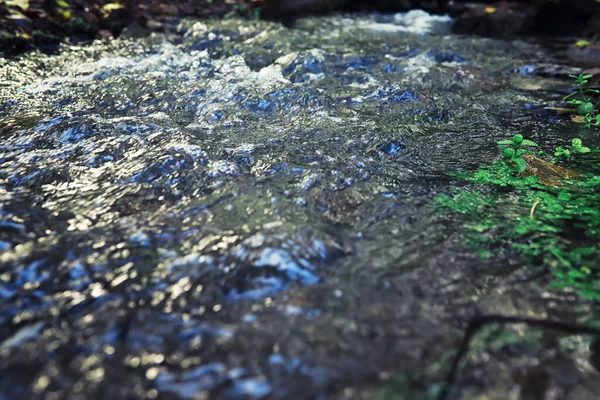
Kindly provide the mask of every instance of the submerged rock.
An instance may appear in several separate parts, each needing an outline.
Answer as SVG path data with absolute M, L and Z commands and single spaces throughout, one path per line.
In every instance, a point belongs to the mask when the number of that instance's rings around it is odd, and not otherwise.
M 476 34 L 497 37 L 506 37 L 523 34 L 544 34 L 557 36 L 569 34 L 592 35 L 599 32 L 600 4 L 594 0 L 571 1 L 567 0 L 540 0 L 531 2 L 509 1 L 501 1 L 490 4 L 481 4 L 470 7 L 465 7 L 464 11 L 458 16 L 453 28 L 455 32 Z

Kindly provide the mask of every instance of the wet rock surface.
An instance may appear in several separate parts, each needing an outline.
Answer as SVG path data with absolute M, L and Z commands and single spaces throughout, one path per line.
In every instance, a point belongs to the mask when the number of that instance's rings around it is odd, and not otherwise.
M 486 261 L 464 248 L 457 221 L 435 211 L 430 202 L 436 194 L 450 192 L 457 184 L 444 172 L 476 166 L 499 156 L 495 142 L 522 130 L 532 139 L 556 142 L 574 127 L 563 121 L 548 121 L 525 107 L 561 97 L 569 84 L 520 72 L 525 65 L 562 62 L 563 58 L 535 41 L 507 41 L 447 35 L 447 25 L 438 17 L 377 14 L 300 20 L 293 30 L 269 23 L 185 21 L 177 34 L 134 38 L 125 36 L 108 44 L 66 48 L 56 57 L 32 54 L 0 63 L 0 312 L 0 398 L 298 398 L 377 398 L 384 387 L 409 398 L 441 381 L 466 322 L 477 311 L 559 318 L 567 322 L 589 317 L 593 306 L 571 294 L 548 289 L 550 277 L 528 268 L 510 255 Z M 550 333 L 516 331 L 528 341 L 493 346 L 483 337 L 461 380 L 464 399 L 487 393 L 492 398 L 507 398 L 507 393 L 559 392 L 572 399 L 598 398 L 598 376 L 588 363 L 585 340 L 567 340 Z
M 527 34 L 558 36 L 572 35 L 583 36 L 592 39 L 600 33 L 600 4 L 595 0 L 537 0 L 526 2 L 515 0 L 492 1 L 484 0 L 476 2 L 461 0 L 202 0 L 195 1 L 175 0 L 165 3 L 158 0 L 122 0 L 113 2 L 100 0 L 7 0 L 0 3 L 0 50 L 3 56 L 10 56 L 34 49 L 49 53 L 56 53 L 61 43 L 77 44 L 88 43 L 95 39 L 108 40 L 118 36 L 124 28 L 137 28 L 139 34 L 146 34 L 145 28 L 150 31 L 171 32 L 182 18 L 242 18 L 254 20 L 261 19 L 281 22 L 291 27 L 296 19 L 312 15 L 323 15 L 335 12 L 403 12 L 413 10 L 422 10 L 441 15 L 449 14 L 457 18 L 453 26 L 454 32 L 497 37 L 510 37 Z

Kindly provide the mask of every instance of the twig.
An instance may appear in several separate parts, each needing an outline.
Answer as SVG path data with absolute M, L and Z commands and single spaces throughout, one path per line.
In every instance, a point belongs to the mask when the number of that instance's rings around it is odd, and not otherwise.
M 540 203 L 542 201 L 538 200 L 537 199 L 531 208 L 529 216 L 530 216 L 530 219 L 533 219 L 534 212 L 536 208 Z
M 485 325 L 494 323 L 505 324 L 525 324 L 531 327 L 535 327 L 559 331 L 569 335 L 580 335 L 584 334 L 600 336 L 600 330 L 595 328 L 579 325 L 570 324 L 561 322 L 544 319 L 536 319 L 517 316 L 491 315 L 481 315 L 475 317 L 470 321 L 458 351 L 454 359 L 443 389 L 438 396 L 438 400 L 447 400 L 451 388 L 456 382 L 460 362 L 465 356 L 468 350 L 470 342 L 475 334 Z

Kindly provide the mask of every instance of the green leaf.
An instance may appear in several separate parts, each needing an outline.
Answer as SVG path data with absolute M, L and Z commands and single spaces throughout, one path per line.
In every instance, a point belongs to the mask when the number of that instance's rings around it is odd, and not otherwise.
M 64 0 L 56 0 L 56 4 L 61 7 L 64 8 L 68 8 L 70 7 L 68 3 Z
M 513 136 L 512 140 L 515 144 L 520 145 L 523 141 L 523 135 L 519 134 L 517 134 Z
M 595 254 L 597 250 L 593 247 L 580 247 L 572 250 L 572 254 L 573 253 L 577 255 L 584 256 L 594 255 Z
M 585 274 L 577 270 L 573 269 L 570 269 L 568 273 L 569 277 L 574 278 L 584 278 L 585 276 Z
M 537 183 L 539 179 L 537 176 L 532 175 L 527 177 L 523 180 L 523 182 L 524 184 L 529 185 L 533 185 Z
M 571 267 L 571 262 L 562 256 L 562 251 L 558 249 L 551 249 L 550 251 L 559 261 L 564 266 Z
M 587 147 L 583 147 L 583 146 L 575 150 L 578 151 L 580 153 L 590 153 L 591 151 L 591 149 Z
M 515 153 L 515 150 L 511 148 L 506 148 L 503 150 L 503 154 L 504 158 L 512 158 Z
M 572 198 L 572 194 L 568 192 L 560 192 L 557 196 L 557 197 L 559 200 L 567 202 L 568 201 Z
M 560 214 L 563 213 L 564 209 L 564 208 L 561 204 L 557 203 L 553 203 L 555 204 L 551 204 L 546 207 L 545 208 L 546 211 L 552 213 L 556 214 Z
M 559 146 L 560 147 L 556 147 L 554 154 L 554 155 L 558 157 L 563 155 L 565 150 L 563 147 Z
M 580 115 L 585 115 L 593 112 L 595 107 L 593 103 L 589 102 L 585 102 L 585 103 L 580 104 L 577 110 Z
M 572 145 L 575 147 L 581 147 L 583 144 L 581 139 L 579 138 L 576 138 L 572 139 Z
M 537 147 L 538 146 L 537 143 L 530 140 L 523 140 L 522 145 L 525 146 Z
M 525 172 L 527 168 L 527 165 L 524 159 L 522 158 L 518 158 L 514 160 L 516 163 L 517 167 L 517 171 L 520 173 Z
M 501 140 L 503 141 L 498 141 L 497 144 L 502 145 L 513 145 L 513 141 L 511 140 Z
M 576 83 L 581 84 L 585 84 L 590 77 L 591 79 L 591 75 L 587 75 L 579 74 L 579 75 L 575 77 L 575 79 Z
M 569 104 L 578 105 L 583 103 L 583 101 L 575 99 L 573 99 L 567 102 L 567 104 Z
M 584 207 L 587 202 L 587 200 L 586 199 L 582 197 L 578 197 L 568 202 L 569 205 L 575 207 Z

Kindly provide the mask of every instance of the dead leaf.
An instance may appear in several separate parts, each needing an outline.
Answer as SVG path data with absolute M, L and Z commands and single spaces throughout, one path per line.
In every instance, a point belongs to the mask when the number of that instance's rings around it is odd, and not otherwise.
M 102 5 L 102 10 L 108 12 L 114 11 L 115 10 L 122 9 L 125 7 L 121 4 L 119 3 L 108 3 L 103 6 Z
M 562 181 L 569 180 L 580 179 L 582 176 L 579 172 L 566 168 L 544 160 L 532 155 L 524 155 L 523 158 L 527 164 L 527 170 L 521 174 L 524 176 L 535 176 L 539 178 L 538 183 L 548 186 L 558 187 L 567 186 Z
M 174 5 L 170 5 L 161 3 L 156 10 L 161 14 L 169 16 L 176 16 L 180 13 L 179 12 L 178 8 Z
M 19 8 L 24 11 L 28 9 L 29 7 L 29 0 L 6 0 L 6 4 L 10 7 L 15 7 Z
M 58 9 L 57 12 L 61 17 L 62 19 L 66 20 L 70 20 L 72 16 L 72 14 L 70 11 L 66 10 Z

